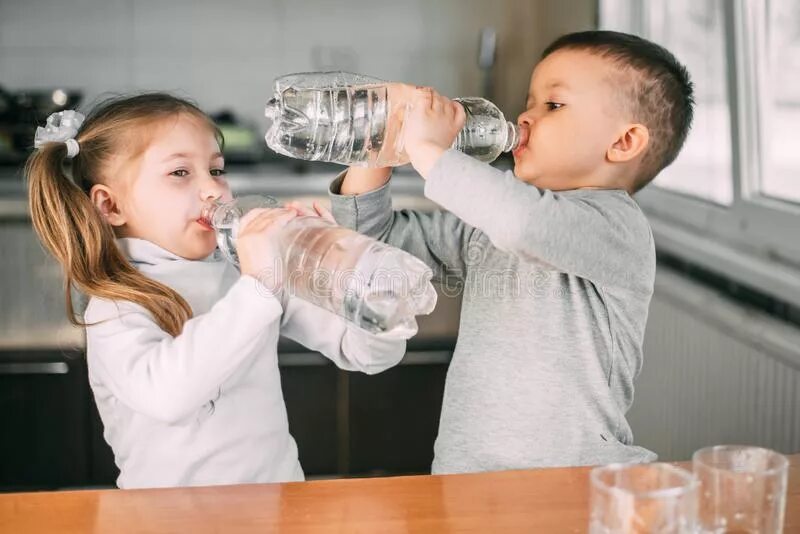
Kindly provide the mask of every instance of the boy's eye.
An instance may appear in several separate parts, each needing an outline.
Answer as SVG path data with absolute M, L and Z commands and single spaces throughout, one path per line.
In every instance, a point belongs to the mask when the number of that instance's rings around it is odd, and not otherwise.
M 185 169 L 178 169 L 176 170 L 171 172 L 170 175 L 171 175 L 179 177 L 184 177 L 188 175 L 189 171 Z
M 227 174 L 225 170 L 220 168 L 216 169 L 213 169 L 210 171 L 211 175 L 215 177 L 219 177 L 223 176 Z
M 563 105 L 564 104 L 553 102 L 546 102 L 546 105 L 549 111 L 552 111 L 560 109 Z

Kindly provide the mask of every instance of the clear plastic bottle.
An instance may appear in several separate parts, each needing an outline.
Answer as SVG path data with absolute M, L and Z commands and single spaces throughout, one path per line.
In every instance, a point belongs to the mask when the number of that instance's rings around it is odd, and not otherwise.
M 431 313 L 435 306 L 437 295 L 431 283 L 432 272 L 423 262 L 403 251 L 315 216 L 298 216 L 287 224 L 279 235 L 282 264 L 277 266 L 282 272 L 283 289 L 289 293 L 338 314 L 354 324 L 371 332 L 398 332 L 405 338 L 414 335 L 417 330 L 416 315 Z M 272 197 L 254 195 L 241 197 L 230 202 L 208 204 L 201 217 L 216 230 L 219 248 L 226 259 L 237 265 L 236 242 L 240 218 L 254 208 L 278 208 L 281 204 Z
M 396 166 L 409 162 L 402 145 L 403 120 L 412 98 L 413 86 L 388 82 L 362 75 L 343 72 L 296 73 L 278 78 L 274 81 L 274 96 L 266 105 L 265 115 L 271 122 L 265 136 L 266 143 L 274 151 L 294 158 L 369 167 Z M 457 149 L 482 161 L 491 162 L 502 153 L 513 150 L 519 142 L 519 131 L 516 125 L 508 121 L 495 105 L 483 98 L 456 98 L 466 109 L 466 123 L 453 145 Z

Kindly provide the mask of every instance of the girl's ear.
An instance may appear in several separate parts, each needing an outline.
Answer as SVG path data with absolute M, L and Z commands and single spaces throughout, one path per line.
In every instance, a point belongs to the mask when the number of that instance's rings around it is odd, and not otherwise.
M 607 157 L 610 162 L 622 163 L 633 160 L 638 156 L 644 153 L 649 143 L 649 131 L 646 126 L 639 124 L 629 124 L 610 147 L 607 151 Z
M 95 184 L 90 191 L 90 198 L 92 202 L 106 221 L 113 226 L 117 227 L 125 224 L 126 220 L 118 205 L 116 196 L 112 190 L 108 186 L 101 184 Z

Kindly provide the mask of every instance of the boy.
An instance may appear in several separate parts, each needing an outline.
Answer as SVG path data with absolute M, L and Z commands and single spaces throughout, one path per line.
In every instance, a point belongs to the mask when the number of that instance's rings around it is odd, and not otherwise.
M 413 166 L 426 181 L 424 194 L 449 212 L 392 211 L 388 185 L 389 169 L 350 169 L 331 184 L 333 212 L 337 222 L 411 252 L 431 266 L 439 280 L 460 279 L 464 290 L 459 337 L 448 373 L 432 472 L 449 473 L 534 467 L 653 461 L 656 454 L 632 444 L 632 433 L 625 416 L 633 401 L 633 380 L 641 369 L 643 335 L 655 277 L 655 252 L 650 226 L 631 195 L 646 185 L 677 156 L 689 131 L 693 110 L 692 86 L 686 69 L 663 47 L 631 35 L 602 30 L 567 34 L 549 45 L 532 74 L 526 110 L 518 117 L 522 143 L 514 152 L 514 174 L 498 170 L 449 148 L 464 122 L 464 108 L 428 89 L 419 89 L 405 125 L 405 148 Z

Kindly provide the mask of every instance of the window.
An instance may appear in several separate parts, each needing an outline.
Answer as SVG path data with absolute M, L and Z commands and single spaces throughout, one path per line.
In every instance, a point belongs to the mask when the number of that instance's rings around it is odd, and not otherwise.
M 766 96 L 763 108 L 764 123 L 763 128 L 766 151 L 764 172 L 761 183 L 761 190 L 764 195 L 788 201 L 800 202 L 800 116 L 800 3 L 795 0 L 768 0 L 767 5 L 766 66 Z
M 694 83 L 696 104 L 693 125 L 686 143 L 675 162 L 661 173 L 655 181 L 656 185 L 726 205 L 733 202 L 730 108 L 727 90 L 726 45 L 722 0 L 701 2 L 690 0 L 673 0 L 669 2 L 653 2 L 648 7 L 645 27 L 650 39 L 666 47 L 687 67 Z
M 677 160 L 660 174 L 654 183 L 637 194 L 637 200 L 650 218 L 658 248 L 800 306 L 800 170 L 800 28 L 800 3 L 796 0 L 599 0 L 600 27 L 638 34 L 667 47 L 687 66 L 694 81 L 697 105 L 692 133 Z

